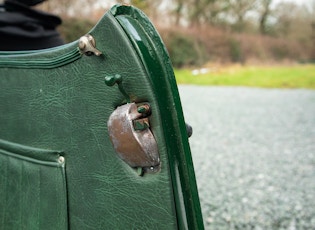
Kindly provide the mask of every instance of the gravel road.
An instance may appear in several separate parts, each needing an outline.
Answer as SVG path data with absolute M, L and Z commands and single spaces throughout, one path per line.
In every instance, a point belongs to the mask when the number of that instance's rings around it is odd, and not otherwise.
M 239 87 L 214 87 L 184 86 L 179 86 L 186 121 L 194 127 L 194 133 L 190 140 L 202 209 L 206 229 L 287 229 L 291 230 L 300 229 L 315 229 L 315 91 L 301 89 L 297 90 L 263 89 Z

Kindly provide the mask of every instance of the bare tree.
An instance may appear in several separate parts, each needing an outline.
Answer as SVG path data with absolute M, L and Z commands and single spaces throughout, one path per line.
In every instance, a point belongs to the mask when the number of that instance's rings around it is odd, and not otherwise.
M 218 24 L 219 18 L 220 15 L 228 11 L 230 4 L 230 0 L 192 0 L 189 7 L 190 11 L 190 19 L 193 25 L 194 24 L 200 25 L 200 23 L 208 23 L 212 25 L 214 25 Z
M 261 8 L 261 12 L 259 20 L 259 30 L 261 34 L 267 34 L 267 20 L 270 15 L 271 11 L 271 9 L 270 7 L 273 0 L 261 0 L 259 1 Z
M 175 5 L 173 13 L 174 13 L 175 17 L 175 25 L 178 26 L 180 25 L 180 23 L 182 16 L 185 5 L 185 0 L 174 0 L 174 5 Z
M 314 18 L 313 16 L 311 25 L 312 31 L 311 40 L 313 45 L 312 49 L 312 53 L 311 57 L 314 61 L 315 59 L 315 16 Z M 315 15 L 315 0 L 313 0 L 311 4 L 311 6 L 310 11 L 311 15 Z
M 230 3 L 230 10 L 231 16 L 235 17 L 235 29 L 236 27 L 237 31 L 242 32 L 244 29 L 245 25 L 245 21 L 246 13 L 253 9 L 255 5 L 256 0 L 231 0 Z

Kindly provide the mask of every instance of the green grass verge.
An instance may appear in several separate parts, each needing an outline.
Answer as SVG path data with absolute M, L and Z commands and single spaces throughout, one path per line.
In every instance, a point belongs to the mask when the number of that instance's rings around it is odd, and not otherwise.
M 191 69 L 176 69 L 175 74 L 178 84 L 214 85 L 235 86 L 265 87 L 268 88 L 304 88 L 315 89 L 315 65 L 305 65 L 283 66 L 236 66 L 230 66 L 215 68 L 209 68 L 207 73 L 201 73 L 194 75 Z

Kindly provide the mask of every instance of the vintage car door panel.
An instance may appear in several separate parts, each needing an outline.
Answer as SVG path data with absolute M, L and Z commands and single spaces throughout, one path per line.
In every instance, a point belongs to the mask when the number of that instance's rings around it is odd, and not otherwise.
M 178 92 L 171 64 L 163 43 L 153 26 L 142 12 L 130 6 L 118 5 L 110 10 L 89 33 L 77 41 L 66 45 L 46 50 L 25 52 L 0 52 L 0 203 L 0 229 L 18 229 L 22 226 L 29 229 L 72 229 L 203 229 L 203 223 L 186 129 Z M 112 134 L 117 127 L 130 136 Z M 37 217 L 31 218 L 30 212 L 38 213 Z M 121 146 L 139 150 L 120 149 Z M 51 204 L 52 199 L 58 203 Z

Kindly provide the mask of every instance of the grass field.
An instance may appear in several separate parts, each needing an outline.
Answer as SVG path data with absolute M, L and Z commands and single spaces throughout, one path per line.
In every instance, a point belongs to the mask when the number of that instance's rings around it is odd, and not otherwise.
M 194 70 L 192 69 L 176 69 L 175 74 L 178 84 L 212 85 L 233 86 L 248 86 L 253 87 L 276 88 L 304 88 L 315 89 L 315 65 L 304 65 L 282 66 L 243 66 L 239 65 L 225 66 L 217 66 L 213 65 L 212 67 Z

